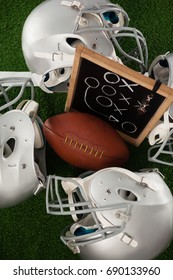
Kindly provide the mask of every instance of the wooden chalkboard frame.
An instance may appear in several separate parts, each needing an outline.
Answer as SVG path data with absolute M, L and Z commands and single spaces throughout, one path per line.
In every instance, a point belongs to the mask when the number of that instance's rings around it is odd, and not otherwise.
M 79 45 L 76 49 L 73 67 L 72 70 L 69 87 L 65 107 L 65 112 L 72 111 L 80 111 L 80 109 L 73 108 L 73 102 L 77 93 L 76 90 L 78 85 L 80 88 L 79 80 L 81 68 L 81 64 L 84 59 L 92 63 L 94 68 L 94 64 L 99 66 L 105 69 L 130 81 L 139 85 L 152 92 L 155 85 L 156 81 L 134 70 L 127 67 L 89 49 L 81 45 Z M 162 83 L 159 88 L 156 90 L 156 94 L 163 97 L 163 100 L 157 109 L 157 111 L 153 114 L 144 128 L 136 138 L 135 138 L 127 133 L 123 132 L 116 128 L 115 128 L 119 133 L 123 139 L 133 145 L 138 147 L 147 136 L 152 129 L 168 108 L 173 101 L 173 89 L 168 87 Z

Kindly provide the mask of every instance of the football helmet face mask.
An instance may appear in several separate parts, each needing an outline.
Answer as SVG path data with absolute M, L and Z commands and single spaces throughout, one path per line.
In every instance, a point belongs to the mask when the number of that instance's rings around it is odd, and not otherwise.
M 33 100 L 34 98 L 34 85 L 31 79 L 30 78 L 16 77 L 10 77 L 6 78 L 7 77 L 0 79 L 0 114 L 1 114 L 8 110 L 12 110 L 13 108 L 13 106 L 14 104 L 16 109 L 17 104 L 21 101 L 26 91 L 26 88 L 28 88 L 30 92 L 29 93 L 29 99 Z
M 71 215 L 75 222 L 70 226 L 65 229 L 61 236 L 62 241 L 75 253 L 79 253 L 82 259 L 152 259 L 161 253 L 169 244 L 173 235 L 173 201 L 171 192 L 158 172 L 155 171 L 134 173 L 128 170 L 121 168 L 106 168 L 83 178 L 67 178 L 52 176 L 48 176 L 48 182 L 46 190 L 46 203 L 47 213 L 55 215 Z M 68 196 L 68 199 L 61 199 L 62 192 L 61 185 Z
M 146 42 L 141 32 L 133 28 L 128 27 L 129 19 L 127 13 L 118 5 L 113 4 L 106 0 L 95 0 L 65 1 L 49 0 L 42 3 L 33 10 L 26 20 L 23 28 L 22 37 L 22 47 L 25 60 L 28 67 L 32 74 L 35 81 L 45 92 L 50 92 L 67 91 L 70 75 L 74 60 L 75 49 L 77 45 L 82 44 L 82 45 L 116 61 L 131 60 L 140 65 L 141 71 L 145 72 L 147 67 L 148 55 Z M 134 45 L 133 50 L 124 51 L 121 43 L 123 37 L 126 41 L 131 40 L 129 46 Z M 116 56 L 115 48 L 119 53 L 120 59 Z
M 161 163 L 167 165 L 173 166 L 173 104 L 171 104 L 167 111 L 164 113 L 163 117 L 149 134 L 148 139 L 149 143 L 152 147 L 149 148 L 148 153 L 148 160 L 154 162 Z M 173 53 L 166 53 L 165 55 L 161 55 L 155 58 L 151 64 L 148 72 L 150 77 L 156 80 L 160 80 L 163 84 L 165 84 L 169 87 L 173 88 Z

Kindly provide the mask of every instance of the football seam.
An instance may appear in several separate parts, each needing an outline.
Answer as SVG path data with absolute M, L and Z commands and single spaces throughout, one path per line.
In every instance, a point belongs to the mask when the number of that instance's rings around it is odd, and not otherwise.
M 90 155 L 95 155 L 93 156 L 100 158 L 100 160 L 103 156 L 104 152 L 105 151 L 97 149 L 93 147 L 78 141 L 75 139 L 67 135 L 66 136 L 64 139 L 64 144 L 68 145 L 69 146 L 74 148 L 78 148 L 79 150 L 85 152 L 83 153 L 88 153 Z
M 66 137 L 68 136 L 70 138 L 70 137 L 72 138 L 71 136 L 67 135 L 64 137 L 61 137 L 63 136 L 59 134 L 54 132 L 49 128 L 45 125 L 44 124 L 44 128 L 48 131 L 54 134 L 55 135 L 59 136 L 63 141 L 63 142 L 67 148 L 68 147 L 73 147 L 71 146 L 70 145 L 70 144 L 72 145 L 73 142 L 70 140 L 71 142 L 68 143 L 65 143 L 65 140 L 66 138 L 66 142 L 68 142 L 67 141 Z M 100 159 L 104 158 L 102 157 L 107 158 L 112 158 L 108 155 L 106 155 L 104 151 L 103 152 Z M 116 157 L 116 160 L 121 161 L 123 160 L 124 163 L 124 159 L 118 157 L 117 159 Z M 80 152 L 81 150 L 81 152 L 86 150 L 86 153 L 88 149 L 85 148 L 86 149 L 84 149 L 81 148 Z M 97 153 L 96 153 L 96 157 L 94 158 L 98 158 L 97 155 L 98 157 L 99 149 Z M 95 147 L 93 150 L 95 149 L 96 152 L 98 150 Z M 94 154 L 90 154 L 91 157 Z M 87 145 L 83 143 L 85 146 Z M 88 144 L 88 148 L 90 147 Z M 83 147 L 84 148 L 84 145 Z

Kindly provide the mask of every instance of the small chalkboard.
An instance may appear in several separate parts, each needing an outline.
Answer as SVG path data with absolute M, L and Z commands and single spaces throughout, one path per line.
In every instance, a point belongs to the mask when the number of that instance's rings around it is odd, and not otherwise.
M 74 63 L 72 71 L 68 93 L 66 102 L 65 111 L 78 111 L 93 114 L 109 122 L 120 134 L 126 141 L 136 146 L 139 146 L 155 125 L 173 101 L 173 90 L 165 85 L 161 84 L 152 79 L 121 64 L 103 56 L 83 46 L 78 46 L 76 50 Z

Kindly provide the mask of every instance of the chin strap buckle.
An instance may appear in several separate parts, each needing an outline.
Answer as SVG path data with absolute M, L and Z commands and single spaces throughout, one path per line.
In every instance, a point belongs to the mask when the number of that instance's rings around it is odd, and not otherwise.
M 155 186 L 157 185 L 153 183 L 150 179 L 146 177 L 142 177 L 141 180 L 141 184 L 145 186 L 146 184 L 146 186 L 154 191 L 157 191 L 158 190 L 158 186 Z
M 67 1 L 63 0 L 65 1 L 61 1 L 61 5 L 68 6 L 66 7 L 71 7 L 76 9 L 81 10 L 86 7 L 83 6 L 85 5 L 83 5 L 78 1 Z
M 80 253 L 80 251 L 79 247 L 75 245 L 75 241 L 73 240 L 69 240 L 66 244 L 73 253 L 76 254 Z
M 119 234 L 120 240 L 125 243 L 125 244 L 134 248 L 136 248 L 138 246 L 138 242 L 132 238 L 132 237 L 127 234 L 123 232 Z

